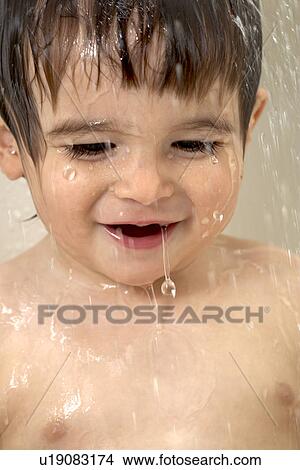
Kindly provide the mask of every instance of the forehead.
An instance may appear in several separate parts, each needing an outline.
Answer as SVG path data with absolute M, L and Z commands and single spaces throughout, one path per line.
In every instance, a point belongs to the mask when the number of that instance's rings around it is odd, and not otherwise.
M 193 93 L 194 88 L 189 88 L 193 80 L 182 81 L 181 63 L 168 64 L 176 73 L 174 78 L 174 72 L 171 81 L 176 86 L 166 87 L 162 93 L 156 92 L 157 86 L 149 87 L 149 83 L 160 83 L 166 60 L 166 39 L 163 28 L 155 27 L 146 55 L 147 60 L 141 64 L 137 44 L 138 17 L 134 9 L 125 34 L 131 62 L 134 70 L 142 84 L 140 88 L 122 87 L 122 64 L 117 50 L 118 38 L 116 19 L 112 21 L 111 36 L 106 42 L 100 56 L 100 65 L 98 61 L 97 46 L 93 39 L 88 39 L 81 25 L 71 48 L 71 54 L 64 63 L 68 64 L 65 73 L 55 72 L 55 64 L 46 64 L 53 68 L 55 77 L 59 82 L 57 105 L 54 110 L 47 94 L 43 94 L 39 100 L 40 95 L 33 79 L 33 92 L 36 98 L 42 129 L 46 130 L 59 120 L 77 117 L 84 119 L 96 119 L 104 114 L 116 117 L 129 114 L 132 119 L 137 121 L 150 116 L 166 115 L 169 119 L 184 112 L 190 114 L 200 110 L 198 108 L 214 110 L 214 114 L 225 112 L 229 117 L 238 111 L 237 90 L 233 95 L 220 88 L 221 84 L 218 78 L 213 78 L 213 74 L 202 74 L 206 67 L 201 67 L 200 74 L 193 69 L 193 78 L 198 80 L 200 87 L 195 87 L 195 96 L 187 99 L 183 98 L 177 98 L 176 91 L 171 91 L 172 88 L 190 89 Z M 60 61 L 60 51 L 63 51 L 64 45 L 54 42 L 54 60 Z M 43 69 L 40 74 L 46 90 L 49 90 Z M 113 70 L 104 51 L 106 51 L 116 65 Z M 196 97 L 196 88 L 206 92 L 202 97 Z M 185 78 L 188 67 L 185 67 Z M 215 69 L 211 66 L 210 71 Z M 99 67 L 101 71 L 99 76 Z
M 49 99 L 45 99 L 40 109 L 40 116 L 42 127 L 45 133 L 49 132 L 54 125 L 65 120 L 77 118 L 86 121 L 114 118 L 121 122 L 126 116 L 126 121 L 130 121 L 136 129 L 149 128 L 153 125 L 163 127 L 174 124 L 184 116 L 189 117 L 203 113 L 212 112 L 217 115 L 225 116 L 234 123 L 237 116 L 237 97 L 229 94 L 223 96 L 219 103 L 219 82 L 215 83 L 200 103 L 195 97 L 187 100 L 179 98 L 172 91 L 165 91 L 161 96 L 145 87 L 138 89 L 126 89 L 121 86 L 121 81 L 118 77 L 107 75 L 101 78 L 101 83 L 99 87 L 96 86 L 96 77 L 88 79 L 83 71 L 78 68 L 74 76 L 75 80 L 71 80 L 68 74 L 63 78 L 58 96 L 57 106 L 54 112 Z

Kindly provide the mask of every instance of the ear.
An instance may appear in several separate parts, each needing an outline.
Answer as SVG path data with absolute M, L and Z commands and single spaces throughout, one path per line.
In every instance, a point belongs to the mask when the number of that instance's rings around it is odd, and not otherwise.
M 5 125 L 4 121 L 0 117 L 0 170 L 11 180 L 15 180 L 24 177 L 24 172 L 21 159 L 16 142 L 12 134 Z
M 269 100 L 270 96 L 269 92 L 265 89 L 263 88 L 259 88 L 256 95 L 256 100 L 251 117 L 247 133 L 246 145 L 248 145 L 252 140 L 253 131 L 256 125 L 258 120 L 262 114 L 265 108 L 265 107 Z

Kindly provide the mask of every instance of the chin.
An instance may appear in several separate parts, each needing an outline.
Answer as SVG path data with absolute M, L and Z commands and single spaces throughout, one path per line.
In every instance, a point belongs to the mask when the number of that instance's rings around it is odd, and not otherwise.
M 138 272 L 134 272 L 127 275 L 124 272 L 124 275 L 120 275 L 120 272 L 117 276 L 115 275 L 109 277 L 115 281 L 115 282 L 134 287 L 145 287 L 146 285 L 153 284 L 159 279 L 163 277 L 163 273 L 160 273 L 156 275 Z

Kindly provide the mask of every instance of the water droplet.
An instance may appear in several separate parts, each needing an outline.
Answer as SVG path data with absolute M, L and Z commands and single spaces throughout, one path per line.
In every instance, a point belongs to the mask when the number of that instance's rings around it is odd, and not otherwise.
M 153 380 L 153 386 L 154 392 L 158 400 L 159 400 L 159 389 L 157 377 L 154 377 Z
M 76 170 L 71 167 L 72 166 L 68 166 L 64 168 L 64 170 L 63 174 L 64 178 L 68 180 L 69 181 L 73 181 L 75 179 L 76 175 Z
M 136 431 L 137 427 L 136 422 L 136 415 L 135 411 L 132 411 L 132 415 L 133 423 L 135 431 Z
M 213 164 L 218 164 L 219 162 L 218 158 L 214 155 L 212 155 L 211 160 Z
M 218 211 L 214 211 L 213 216 L 213 217 L 216 221 L 220 221 L 221 223 L 222 219 L 223 221 L 224 215 Z
M 17 152 L 15 148 L 11 147 L 8 149 L 9 154 L 13 156 L 17 154 Z
M 161 291 L 163 295 L 169 296 L 171 295 L 174 299 L 176 296 L 176 286 L 174 282 L 170 279 L 166 279 L 161 286 Z
M 0 313 L 5 314 L 9 314 L 13 312 L 14 311 L 10 308 L 1 303 L 0 306 Z
M 217 211 L 216 210 L 213 214 L 214 219 L 221 222 L 223 220 L 224 216 L 223 214 Z
M 176 288 L 175 283 L 171 280 L 170 275 L 170 265 L 168 251 L 167 230 L 167 226 L 162 226 L 161 229 L 162 235 L 163 257 L 164 270 L 165 280 L 162 285 L 161 287 L 161 291 L 163 295 L 171 295 L 174 299 L 176 295 Z
M 289 217 L 288 210 L 286 206 L 284 204 L 282 207 L 282 215 L 286 222 L 287 221 L 288 223 Z
M 145 287 L 146 289 L 147 294 L 149 298 L 151 305 L 154 305 L 155 309 L 155 313 L 158 320 L 158 307 L 154 289 L 153 284 L 151 283 Z M 160 335 L 162 331 L 161 323 L 158 321 L 156 322 L 155 335 L 154 340 L 157 341 L 158 334 L 159 335 Z
M 235 158 L 231 158 L 233 159 L 230 159 L 229 163 L 230 167 L 231 168 L 235 170 L 237 167 L 236 161 Z

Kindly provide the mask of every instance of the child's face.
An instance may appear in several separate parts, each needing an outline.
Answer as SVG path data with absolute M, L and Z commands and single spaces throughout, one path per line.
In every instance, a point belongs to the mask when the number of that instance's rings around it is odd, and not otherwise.
M 100 88 L 96 91 L 93 76 L 88 89 L 88 78 L 78 66 L 75 76 L 75 88 L 67 74 L 63 79 L 56 114 L 46 99 L 40 109 L 41 122 L 48 147 L 39 182 L 27 176 L 39 215 L 55 239 L 64 259 L 70 259 L 90 270 L 121 283 L 132 285 L 143 285 L 154 281 L 163 275 L 162 246 L 140 249 L 124 247 L 105 231 L 104 224 L 144 223 L 157 221 L 163 223 L 179 222 L 169 237 L 169 256 L 172 271 L 176 271 L 191 264 L 204 246 L 210 244 L 215 236 L 221 233 L 232 217 L 236 204 L 242 175 L 243 151 L 239 135 L 239 125 L 237 96 L 226 96 L 220 107 L 218 100 L 218 83 L 215 83 L 203 102 L 178 100 L 172 93 L 166 92 L 162 97 L 152 94 L 145 88 L 138 91 L 120 89 L 119 77 L 110 77 L 107 69 Z M 111 130 L 90 130 L 53 134 L 53 130 L 67 120 L 78 121 L 82 124 L 113 121 Z M 102 142 L 111 142 L 111 148 L 106 155 L 82 155 L 81 159 L 70 160 L 64 147 L 74 145 L 86 150 L 88 144 L 97 144 L 96 148 L 100 153 Z M 184 123 L 215 116 L 214 121 L 220 116 L 233 126 L 232 134 L 223 134 L 219 131 L 205 127 L 194 128 Z M 210 155 L 211 147 L 201 147 L 197 154 L 189 152 L 187 142 L 204 140 L 223 144 L 216 152 L 218 163 L 213 163 Z M 36 171 L 31 167 L 30 173 Z

